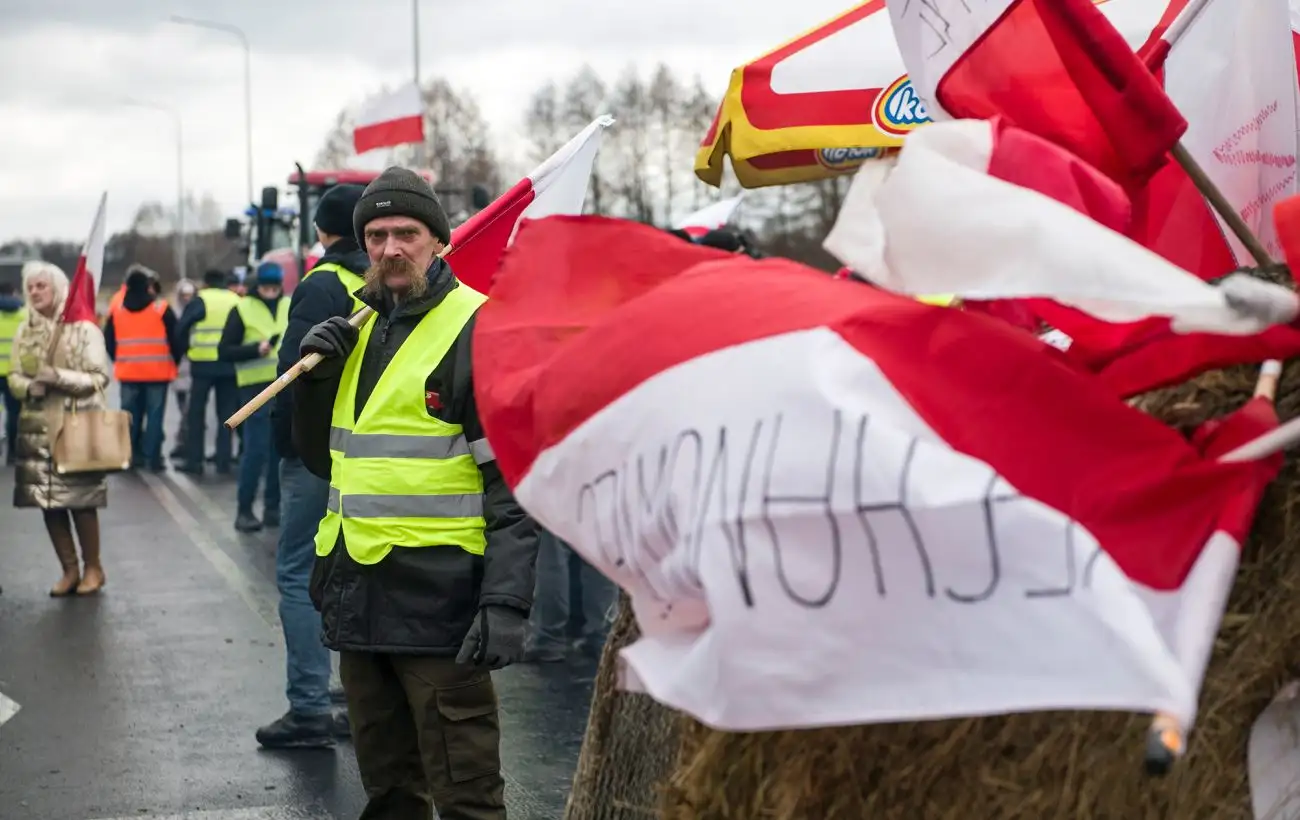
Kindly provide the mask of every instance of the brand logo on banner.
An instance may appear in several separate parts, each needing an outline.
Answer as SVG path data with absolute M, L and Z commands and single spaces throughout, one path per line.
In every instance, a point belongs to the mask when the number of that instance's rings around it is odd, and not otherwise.
M 925 104 L 905 74 L 880 92 L 872 108 L 872 120 L 877 129 L 887 135 L 901 138 L 917 128 L 931 121 Z
M 830 170 L 837 171 L 847 171 L 855 169 L 865 161 L 882 157 L 889 149 L 874 147 L 841 147 L 839 148 L 825 148 L 817 151 L 817 158 L 818 164 Z

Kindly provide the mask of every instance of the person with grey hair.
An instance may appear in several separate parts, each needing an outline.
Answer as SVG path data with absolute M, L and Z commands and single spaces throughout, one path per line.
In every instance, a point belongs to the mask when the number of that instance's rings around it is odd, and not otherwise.
M 35 261 L 24 264 L 23 281 L 29 310 L 15 337 L 10 357 L 10 387 L 21 402 L 14 495 L 15 507 L 40 509 L 63 574 L 49 592 L 52 597 L 96 594 L 106 583 L 101 560 L 98 509 L 107 505 L 107 483 L 104 473 L 58 473 L 53 460 L 53 441 L 66 413 L 106 409 L 105 391 L 112 374 L 102 332 L 94 322 L 60 323 L 68 291 L 68 279 L 62 270 L 47 262 Z M 78 563 L 78 540 L 84 569 Z

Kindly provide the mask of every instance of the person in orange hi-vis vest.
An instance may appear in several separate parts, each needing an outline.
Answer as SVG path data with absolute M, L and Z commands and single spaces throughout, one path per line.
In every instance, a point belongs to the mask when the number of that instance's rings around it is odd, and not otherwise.
M 175 314 L 166 302 L 155 295 L 149 270 L 134 265 L 128 272 L 121 300 L 112 306 L 104 331 L 107 352 L 114 361 L 115 378 L 121 383 L 121 408 L 131 413 L 131 440 L 134 468 L 165 469 L 162 457 L 163 425 L 169 387 L 177 375 L 177 364 L 184 351 L 177 339 Z

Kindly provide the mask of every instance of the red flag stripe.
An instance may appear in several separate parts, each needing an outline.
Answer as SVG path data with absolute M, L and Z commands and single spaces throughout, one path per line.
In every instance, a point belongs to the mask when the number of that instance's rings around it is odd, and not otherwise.
M 504 261 L 493 300 L 480 311 L 474 351 L 479 408 L 499 463 L 512 485 L 522 481 L 540 452 L 560 444 L 586 423 L 652 377 L 712 353 L 782 334 L 829 328 L 875 364 L 918 416 L 952 448 L 995 467 L 1011 486 L 1078 521 L 1104 545 L 1128 544 L 1114 556 L 1129 577 L 1155 589 L 1177 588 L 1194 560 L 1186 545 L 1205 543 L 1241 481 L 1258 478 L 1261 465 L 1211 464 L 1175 431 L 1124 404 L 1096 379 L 1077 370 L 1040 341 L 990 318 L 933 307 L 882 291 L 832 279 L 787 260 L 749 260 L 686 244 L 650 227 L 580 216 L 525 223 Z M 1235 432 L 1242 441 L 1259 428 Z M 1190 509 L 1177 499 L 1198 499 Z
M 357 127 L 353 133 L 354 151 L 359 154 L 376 149 L 423 141 L 424 137 L 423 116 L 419 114 Z

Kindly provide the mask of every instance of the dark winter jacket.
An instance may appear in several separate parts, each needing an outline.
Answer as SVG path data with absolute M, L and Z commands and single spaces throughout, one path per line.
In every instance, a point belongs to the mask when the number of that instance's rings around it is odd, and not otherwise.
M 179 364 L 187 349 L 187 343 L 178 332 L 178 320 L 170 305 L 162 314 L 163 323 L 172 357 Z M 137 313 L 151 307 L 157 298 L 146 289 L 129 288 L 123 294 L 122 307 L 129 312 Z M 106 350 L 111 360 L 116 360 L 117 339 L 111 311 L 103 328 Z
M 235 363 L 259 358 L 259 342 L 244 344 L 245 326 L 242 315 L 237 309 L 230 312 L 218 343 L 218 361 Z M 281 299 L 288 298 L 282 295 L 272 299 L 265 299 L 255 291 L 249 294 L 263 303 L 275 317 Z
M 352 296 L 334 271 L 318 271 L 301 280 L 293 292 L 290 304 L 288 325 L 281 343 L 277 372 L 281 375 L 300 360 L 299 347 L 302 339 L 311 328 L 332 316 L 346 316 L 351 314 L 353 305 Z M 285 390 L 278 395 L 272 409 L 273 434 L 278 453 L 287 458 L 298 457 L 292 441 L 293 390 Z M 361 277 L 370 263 L 367 255 L 352 238 L 336 240 L 316 264 L 337 264 Z
M 177 332 L 184 350 L 188 351 L 192 331 L 195 325 L 206 317 L 206 304 L 196 296 L 185 306 L 178 323 Z M 190 365 L 192 377 L 209 378 L 234 377 L 234 365 L 230 361 L 191 361 Z
M 394 550 L 377 565 L 361 567 L 348 556 L 342 533 L 329 556 L 317 559 L 311 583 L 311 596 L 322 614 L 324 644 L 335 650 L 441 655 L 456 655 L 480 606 L 499 605 L 515 608 L 526 616 L 532 605 L 538 529 L 514 498 L 494 461 L 480 465 L 484 483 L 485 555 L 480 557 L 448 545 Z M 422 299 L 393 309 L 380 300 L 366 302 L 378 312 L 367 347 L 361 354 L 355 412 L 361 412 L 385 368 L 422 318 L 459 284 L 446 262 L 437 259 L 428 271 L 429 291 Z M 305 466 L 316 475 L 328 478 L 331 468 L 328 447 L 331 416 L 341 367 L 321 367 L 297 381 L 292 433 Z M 461 425 L 470 443 L 484 438 L 473 392 L 470 349 L 474 321 L 472 317 L 442 361 L 428 375 L 424 384 L 411 385 L 411 389 L 437 392 L 443 408 L 433 411 L 441 420 Z
M 0 295 L 0 312 L 11 313 L 21 309 L 24 304 L 21 298 L 17 296 L 10 296 Z

